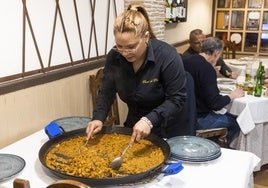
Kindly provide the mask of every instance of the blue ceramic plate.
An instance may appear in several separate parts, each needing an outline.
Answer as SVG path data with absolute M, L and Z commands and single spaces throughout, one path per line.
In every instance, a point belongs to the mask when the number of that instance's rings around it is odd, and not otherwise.
M 0 182 L 4 181 L 13 177 L 17 174 L 22 171 L 26 164 L 25 160 L 22 158 L 16 155 L 10 154 L 0 154 Z
M 56 122 L 65 132 L 69 132 L 70 131 L 79 129 L 86 128 L 87 124 L 91 119 L 87 117 L 71 116 L 70 117 L 66 117 L 57 119 L 52 122 Z
M 221 148 L 217 144 L 212 141 L 211 140 L 195 136 L 177 136 L 166 140 L 170 147 L 172 157 L 183 161 L 196 162 L 203 162 L 213 160 L 221 156 Z

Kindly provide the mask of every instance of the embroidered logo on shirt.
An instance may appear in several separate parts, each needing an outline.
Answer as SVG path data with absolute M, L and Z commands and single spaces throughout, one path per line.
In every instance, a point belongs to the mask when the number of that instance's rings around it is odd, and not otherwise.
M 154 78 L 150 80 L 143 80 L 142 83 L 145 84 L 153 83 L 158 82 L 158 78 Z

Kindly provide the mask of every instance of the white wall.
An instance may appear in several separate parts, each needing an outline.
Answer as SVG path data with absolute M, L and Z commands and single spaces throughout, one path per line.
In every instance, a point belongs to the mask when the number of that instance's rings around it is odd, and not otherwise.
M 205 35 L 206 34 L 211 34 L 212 22 L 212 8 L 213 0 L 188 0 L 187 22 L 178 23 L 166 24 L 166 30 L 165 41 L 171 44 L 175 44 L 174 43 L 183 41 L 189 38 L 189 34 L 191 30 L 198 28 L 203 30 Z
M 83 58 L 76 18 L 74 1 L 70 0 L 65 0 L 59 1 L 60 11 L 58 10 L 56 16 L 56 0 L 25 0 L 28 16 L 25 20 L 25 72 L 42 68 L 41 61 L 46 68 L 50 62 L 51 66 L 73 61 L 82 60 Z M 109 50 L 114 44 L 113 35 L 113 23 L 116 16 L 113 2 L 116 2 L 117 10 L 119 12 L 123 11 L 124 1 L 116 1 L 98 0 L 94 1 L 84 0 L 75 0 L 76 3 L 81 31 L 84 54 L 86 59 L 90 48 L 90 57 L 96 57 L 96 49 L 95 42 L 97 42 L 99 55 L 105 55 L 105 47 L 107 16 L 107 10 L 110 6 L 109 26 L 108 46 Z M 22 73 L 23 49 L 23 0 L 0 0 L 0 21 L 1 25 L 0 36 L 0 78 L 14 74 Z M 95 7 L 95 31 L 90 39 L 92 17 L 92 12 L 90 2 L 96 2 Z M 63 24 L 65 29 L 70 48 L 71 56 L 69 53 L 64 33 Z M 52 35 L 53 33 L 54 19 L 56 20 L 54 43 Z M 53 41 L 53 52 L 49 63 L 50 49 Z M 38 51 L 40 52 L 41 63 L 38 57 Z M 63 25 L 60 19 L 60 12 L 62 15 Z M 34 43 L 35 38 L 38 49 L 37 50 Z M 32 26 L 32 30 L 34 34 L 31 33 L 30 26 Z M 95 32 L 97 36 L 96 41 L 94 36 Z M 91 47 L 89 44 L 92 38 Z M 109 7 L 107 2 L 111 2 Z
M 0 77 L 4 77 L 10 75 L 22 72 L 22 68 L 23 20 L 23 1 L 17 0 L 1 0 L 0 5 L 0 22 L 2 25 L 0 32 Z M 49 59 L 50 47 L 52 40 L 52 32 L 55 13 L 56 4 L 54 0 L 26 0 L 26 5 L 30 19 L 26 19 L 25 67 L 25 71 L 29 71 L 35 69 L 40 69 L 41 67 L 34 44 L 29 25 L 30 20 L 31 23 L 39 50 L 41 58 L 45 67 L 48 67 Z M 210 34 L 211 26 L 212 4 L 213 0 L 188 0 L 187 22 L 174 24 L 166 24 L 165 41 L 171 44 L 186 40 L 191 30 L 197 28 L 203 29 L 206 34 Z M 80 44 L 80 40 L 78 34 L 73 1 L 59 1 L 60 6 L 72 55 L 73 61 L 82 59 L 82 54 Z M 58 12 L 53 51 L 51 61 L 51 66 L 71 61 L 70 59 L 59 15 Z M 87 57 L 89 46 L 89 39 L 91 20 L 91 14 L 90 1 L 86 0 L 76 0 L 83 42 L 84 52 Z M 97 0 L 96 5 L 95 18 L 97 41 L 100 55 L 104 54 L 106 23 L 106 14 L 108 7 L 108 0 Z M 111 2 L 108 49 L 114 44 L 112 29 L 112 25 L 115 17 L 112 0 Z M 124 0 L 116 1 L 117 13 L 123 12 L 124 7 Z M 92 37 L 91 54 L 93 57 L 96 53 L 94 37 Z
M 88 76 L 96 71 L 95 70 L 53 82 L 2 95 L 0 95 L 0 148 L 43 128 L 46 124 L 55 119 L 68 116 L 89 116 L 92 112 L 92 104 L 90 100 L 90 96 L 88 85 Z M 21 16 L 22 1 L 16 0 L 1 0 L 0 5 L 0 23 L 6 24 L 0 29 L 0 57 L 1 61 L 0 66 L 0 75 L 3 75 L 3 63 L 6 69 L 5 74 L 21 68 L 17 61 L 21 62 L 20 58 L 21 36 L 21 20 L 14 24 L 11 21 L 15 19 L 22 19 Z M 188 0 L 188 17 L 186 23 L 182 23 L 167 25 L 166 36 L 166 41 L 171 44 L 182 41 L 187 40 L 190 30 L 197 28 L 203 29 L 206 34 L 210 34 L 211 24 L 212 0 Z M 41 33 L 44 20 L 48 19 L 45 12 L 41 12 L 48 9 L 44 5 L 44 9 L 39 7 L 40 14 L 42 19 L 36 11 L 37 19 L 43 20 L 40 24 L 38 32 L 43 40 Z M 36 6 L 40 6 L 47 2 L 52 3 L 56 1 L 48 0 L 26 0 Z M 36 60 L 35 54 L 28 53 L 30 59 Z M 85 2 L 86 7 L 88 0 L 76 0 Z M 33 1 L 43 2 L 39 5 Z M 103 12 L 103 9 L 98 9 L 99 13 Z M 124 115 L 119 118 L 123 122 Z M 9 12 L 8 8 L 15 9 Z M 127 111 L 124 107 L 122 113 Z M 7 28 L 12 28 L 8 33 Z M 15 34 L 15 38 L 11 38 L 13 34 Z M 101 21 L 102 17 L 96 18 Z M 107 0 L 97 0 L 98 2 Z M 40 42 L 45 45 L 45 41 Z M 117 0 L 118 3 L 123 1 Z

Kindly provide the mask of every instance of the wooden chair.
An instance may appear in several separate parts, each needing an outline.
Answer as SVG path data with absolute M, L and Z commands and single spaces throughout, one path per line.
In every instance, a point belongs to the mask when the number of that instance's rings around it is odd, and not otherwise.
M 13 184 L 13 188 L 30 188 L 30 182 L 29 181 L 24 179 L 16 178 L 15 180 L 14 178 Z
M 227 147 L 227 141 L 226 137 L 228 132 L 227 128 L 216 128 L 214 129 L 197 130 L 196 131 L 196 136 L 200 136 L 199 137 L 211 139 L 222 147 Z
M 224 42 L 224 46 L 222 56 L 223 59 L 235 59 L 236 57 L 236 45 L 235 41 L 231 41 L 225 40 Z
M 92 97 L 93 107 L 94 108 L 96 107 L 96 103 L 99 90 L 101 86 L 103 75 L 103 68 L 100 68 L 95 75 L 90 75 L 89 78 L 89 86 Z M 117 98 L 116 98 L 109 112 L 106 120 L 104 123 L 104 125 L 119 125 L 120 123 L 119 116 L 118 103 Z
M 72 180 L 59 180 L 55 182 L 48 186 L 47 188 L 89 188 L 91 187 L 87 185 L 78 181 Z
M 49 188 L 89 188 L 91 187 L 78 181 L 73 180 L 69 180 L 68 179 L 64 180 L 59 180 L 55 182 L 46 187 Z M 13 188 L 30 188 L 30 184 L 28 180 L 16 178 L 13 182 Z

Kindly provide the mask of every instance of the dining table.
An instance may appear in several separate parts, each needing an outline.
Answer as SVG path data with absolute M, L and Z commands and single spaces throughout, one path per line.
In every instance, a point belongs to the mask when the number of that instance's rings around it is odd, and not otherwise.
M 263 57 L 259 57 L 249 56 L 248 57 L 244 57 L 239 59 L 224 59 L 224 61 L 228 67 L 230 67 L 232 71 L 235 71 L 239 76 L 242 72 L 242 74 L 245 74 L 245 72 L 247 65 L 250 65 L 252 70 L 251 74 L 253 78 L 255 76 L 259 65 L 259 62 L 262 62 L 262 64 L 264 67 L 265 73 L 265 77 L 268 77 L 268 58 Z
M 268 99 L 268 92 L 266 87 L 263 87 L 263 95 L 260 97 L 256 97 L 252 95 L 248 95 L 245 91 L 245 96 L 241 98 L 236 98 L 233 102 L 226 106 L 227 111 L 232 114 L 237 115 L 237 121 L 241 129 L 239 135 L 233 141 L 230 146 L 238 150 L 251 152 L 255 154 L 261 158 L 261 162 L 257 165 L 254 171 L 259 171 L 261 168 L 261 166 L 268 163 Z M 253 80 L 259 65 L 260 61 L 264 67 L 265 73 L 265 77 L 268 78 L 268 58 L 262 57 L 249 56 L 238 59 L 224 59 L 224 62 L 234 71 L 238 73 L 238 78 L 236 79 L 236 83 L 240 83 L 245 81 L 245 75 L 246 68 L 249 64 L 252 70 L 251 75 Z
M 118 187 L 127 188 L 150 188 L 194 188 L 198 187 L 215 188 L 215 187 L 220 188 L 232 187 L 239 188 L 253 188 L 254 186 L 253 173 L 254 169 L 260 161 L 260 158 L 251 152 L 234 150 L 232 149 L 220 148 L 221 154 L 218 158 L 209 161 L 197 162 L 181 161 L 183 168 L 181 171 L 176 174 L 166 176 L 162 173 L 158 174 L 155 178 L 145 183 L 146 182 L 124 185 L 112 185 L 90 186 L 93 188 L 103 187 L 112 188 Z M 29 181 L 32 188 L 44 188 L 56 181 L 62 179 L 47 172 L 42 165 L 39 159 L 38 154 L 40 149 L 49 139 L 44 130 L 42 129 L 20 140 L 1 149 L 0 154 L 8 154 L 18 156 L 25 160 L 25 167 L 19 172 L 0 182 L 0 188 L 9 188 L 13 187 L 13 182 L 15 178 L 25 179 Z
M 236 98 L 233 102 L 226 106 L 227 111 L 232 114 L 237 115 L 237 121 L 239 125 L 241 130 L 238 136 L 234 139 L 230 145 L 233 148 L 243 151 L 248 151 L 253 153 L 257 155 L 261 160 L 259 164 L 255 167 L 254 171 L 259 171 L 261 168 L 261 166 L 268 163 L 268 103 L 268 97 L 256 97 L 252 95 L 246 95 L 240 98 Z

